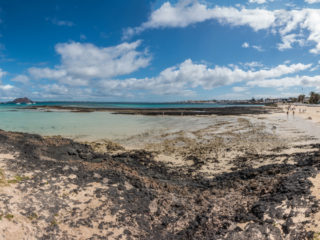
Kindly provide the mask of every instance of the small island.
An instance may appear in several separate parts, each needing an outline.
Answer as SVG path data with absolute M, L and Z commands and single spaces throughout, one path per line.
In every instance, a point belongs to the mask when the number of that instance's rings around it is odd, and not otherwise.
M 12 101 L 8 102 L 8 103 L 23 104 L 30 104 L 34 103 L 33 101 L 26 97 L 22 97 L 24 98 L 17 98 Z

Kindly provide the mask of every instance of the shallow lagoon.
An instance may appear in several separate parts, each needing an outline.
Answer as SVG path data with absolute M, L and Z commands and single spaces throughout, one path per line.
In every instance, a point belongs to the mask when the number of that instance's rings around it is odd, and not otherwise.
M 80 140 L 88 140 L 93 141 L 102 139 L 119 140 L 152 131 L 174 131 L 203 128 L 215 122 L 216 116 L 199 117 L 195 116 L 190 117 L 172 116 L 153 116 L 125 115 L 113 114 L 109 112 L 94 112 L 86 113 L 63 111 L 53 111 L 33 110 L 23 109 L 27 105 L 5 104 L 0 104 L 0 129 L 8 131 L 14 131 L 32 133 L 48 136 L 59 135 Z M 194 104 L 176 103 L 105 103 L 83 102 L 39 102 L 34 105 L 52 105 L 65 106 L 88 107 L 119 108 L 200 108 L 238 106 L 236 105 L 228 105 L 209 103 L 198 103 Z M 243 106 L 253 106 L 251 105 L 240 105 Z
M 77 113 L 65 111 L 48 111 L 29 110 L 6 107 L 0 107 L 0 129 L 8 131 L 13 131 L 33 133 L 50 136 L 55 135 L 59 135 L 81 140 L 118 139 L 126 138 L 135 135 L 141 134 L 148 131 L 153 131 L 168 130 L 172 129 L 176 130 L 188 128 L 197 128 L 197 126 L 204 126 L 213 122 L 213 117 L 189 117 L 159 116 L 120 115 L 106 112 Z

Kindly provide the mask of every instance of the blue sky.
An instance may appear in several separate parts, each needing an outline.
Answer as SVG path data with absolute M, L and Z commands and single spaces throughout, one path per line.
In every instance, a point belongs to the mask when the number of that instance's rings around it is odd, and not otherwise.
M 269 0 L 226 1 L 198 0 L 163 1 L 87 0 L 49 1 L 35 0 L 0 0 L 0 101 L 5 101 L 16 97 L 27 96 L 36 100 L 148 101 L 169 101 L 193 99 L 248 99 L 252 97 L 282 97 L 295 96 L 301 93 L 307 94 L 311 91 L 320 91 L 320 0 L 283 1 Z

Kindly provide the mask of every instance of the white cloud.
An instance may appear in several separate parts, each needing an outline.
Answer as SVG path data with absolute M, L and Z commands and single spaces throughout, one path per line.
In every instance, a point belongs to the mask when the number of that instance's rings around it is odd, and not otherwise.
M 308 4 L 320 3 L 320 0 L 305 0 L 305 2 L 310 3 Z
M 212 19 L 219 21 L 222 24 L 226 24 L 232 26 L 248 26 L 255 31 L 264 30 L 270 30 L 274 33 L 280 35 L 282 42 L 278 46 L 280 50 L 289 49 L 295 42 L 301 46 L 305 46 L 307 42 L 315 44 L 315 47 L 310 50 L 311 53 L 320 54 L 320 9 L 315 9 L 309 8 L 294 10 L 270 10 L 259 8 L 252 9 L 229 7 L 210 7 L 197 1 L 181 0 L 173 6 L 170 2 L 165 2 L 162 6 L 151 13 L 148 20 L 137 27 L 133 28 L 129 28 L 124 31 L 124 38 L 128 38 L 132 36 L 148 29 L 182 27 L 186 27 L 190 25 Z M 306 0 L 310 3 L 314 3 L 319 0 Z M 262 0 L 255 0 L 255 2 L 265 2 Z M 257 50 L 262 48 L 260 46 L 256 46 Z
M 0 85 L 0 89 L 3 90 L 10 90 L 14 88 L 12 85 L 8 84 L 4 85 Z
M 301 47 L 302 46 L 306 43 L 305 42 L 302 38 L 300 39 L 298 38 L 302 36 L 300 35 L 299 35 L 292 33 L 293 34 L 283 35 L 282 39 L 282 43 L 279 43 L 278 45 L 278 49 L 281 51 L 292 48 L 292 46 L 294 43 L 298 43 Z
M 320 87 L 320 75 L 316 75 L 314 76 L 299 76 L 289 77 L 270 79 L 249 81 L 247 84 L 249 86 L 268 87 L 277 88 L 286 88 L 296 86 Z
M 267 0 L 249 0 L 249 3 L 252 3 L 263 4 L 267 2 Z
M 250 47 L 249 43 L 245 42 L 242 44 L 243 49 L 244 48 L 249 48 Z
M 262 47 L 257 45 L 255 45 L 249 46 L 251 45 L 247 42 L 245 42 L 242 44 L 242 48 L 252 48 L 256 50 L 262 52 L 260 51 L 264 51 Z
M 46 78 L 53 79 L 57 79 L 65 77 L 67 74 L 65 70 L 54 69 L 46 68 L 38 68 L 34 67 L 28 69 L 29 73 L 36 79 Z
M 116 46 L 103 48 L 90 44 L 79 43 L 75 42 L 69 43 L 57 44 L 55 48 L 57 53 L 61 55 L 61 65 L 57 66 L 54 68 L 29 68 L 29 74 L 36 79 L 53 79 L 65 84 L 77 86 L 84 86 L 89 84 L 89 82 L 98 79 L 108 79 L 114 77 L 131 73 L 141 68 L 147 67 L 151 59 L 147 51 L 138 51 L 137 48 L 141 45 L 141 41 L 139 40 L 131 43 L 123 43 Z
M 29 78 L 28 76 L 24 75 L 17 75 L 17 76 L 11 79 L 11 81 L 16 82 L 22 83 L 24 84 L 28 83 L 30 79 Z
M 147 29 L 175 27 L 185 27 L 191 24 L 202 22 L 211 19 L 215 19 L 224 24 L 229 24 L 233 26 L 241 26 L 246 25 L 251 27 L 256 31 L 271 27 L 275 20 L 275 17 L 273 12 L 263 9 L 244 9 L 246 8 L 239 9 L 232 7 L 218 7 L 210 8 L 204 4 L 202 4 L 197 1 L 191 1 L 181 0 L 176 5 L 172 5 L 170 2 L 166 2 L 158 9 L 152 12 L 147 22 L 144 22 L 141 26 L 133 28 L 129 28 L 124 31 L 124 40 Z
M 251 47 L 260 52 L 264 51 L 264 50 L 261 46 L 255 45 L 254 45 Z
M 0 84 L 0 91 L 3 96 L 17 96 L 28 94 L 31 98 L 52 99 L 105 99 L 109 97 L 126 97 L 124 98 L 143 96 L 147 93 L 151 93 L 155 95 L 185 96 L 192 97 L 196 95 L 196 89 L 200 88 L 208 90 L 222 86 L 228 86 L 238 84 L 232 88 L 234 94 L 249 94 L 250 87 L 273 87 L 278 89 L 293 86 L 320 86 L 320 76 L 291 76 L 304 71 L 312 69 L 313 65 L 300 63 L 294 64 L 283 64 L 272 67 L 267 67 L 258 62 L 244 63 L 237 65 L 209 67 L 207 63 L 195 63 L 190 58 L 175 66 L 169 67 L 160 72 L 157 76 L 152 77 L 138 78 L 114 79 L 114 74 L 107 73 L 103 79 L 99 74 L 93 76 L 99 76 L 91 78 L 91 74 L 77 74 L 71 71 L 66 67 L 68 64 L 64 62 L 55 69 L 45 68 L 40 69 L 34 68 L 29 70 L 34 78 L 51 78 L 53 82 L 49 84 L 37 85 L 36 90 L 28 89 L 26 92 L 23 88 L 18 88 L 9 84 L 3 85 Z M 72 84 L 68 81 L 75 81 L 77 76 L 80 81 L 88 81 L 85 87 L 82 83 Z M 78 53 L 82 52 L 73 50 L 72 56 L 79 57 L 74 52 Z M 23 75 L 18 75 L 16 78 L 24 79 Z
M 250 70 L 246 71 L 236 66 L 232 68 L 231 67 L 215 66 L 214 68 L 210 68 L 206 65 L 193 63 L 189 58 L 182 63 L 176 66 L 165 69 L 156 77 L 139 79 L 133 78 L 122 80 L 102 80 L 100 83 L 101 88 L 113 91 L 134 90 L 132 89 L 141 90 L 148 90 L 155 94 L 162 94 L 173 93 L 171 89 L 178 93 L 184 92 L 199 87 L 206 89 L 210 89 L 221 86 L 231 85 L 238 82 L 255 81 L 262 81 L 267 79 L 281 77 L 301 71 L 305 70 L 311 67 L 311 64 L 303 64 L 279 65 L 273 68 L 261 69 L 256 71 Z

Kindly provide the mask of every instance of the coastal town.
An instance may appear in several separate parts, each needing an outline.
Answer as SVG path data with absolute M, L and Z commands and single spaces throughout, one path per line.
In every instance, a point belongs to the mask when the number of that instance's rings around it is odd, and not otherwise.
M 194 100 L 190 100 L 184 101 L 181 103 L 207 103 L 228 104 L 265 104 L 286 103 L 293 103 L 314 104 L 318 104 L 320 101 L 320 94 L 314 93 L 316 92 L 312 92 L 307 96 L 303 94 L 302 94 L 296 97 L 291 97 L 283 98 L 285 97 L 273 98 L 253 98 L 245 100 Z

